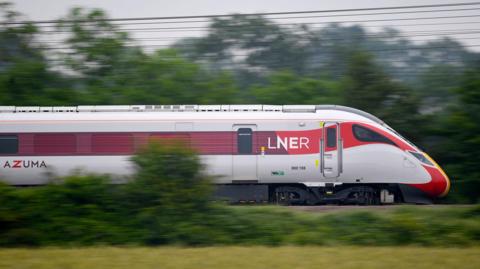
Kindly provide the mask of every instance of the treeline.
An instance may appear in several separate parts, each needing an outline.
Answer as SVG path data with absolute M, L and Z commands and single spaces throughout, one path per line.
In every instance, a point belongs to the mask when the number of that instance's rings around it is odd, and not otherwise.
M 368 246 L 391 245 L 454 246 L 478 246 L 480 242 L 480 207 L 430 208 L 408 207 L 376 213 L 368 211 L 325 213 L 303 213 L 285 208 L 275 208 L 268 206 L 243 207 L 226 206 L 210 201 L 212 186 L 209 178 L 204 175 L 198 157 L 187 148 L 174 144 L 166 146 L 152 144 L 132 159 L 138 169 L 126 185 L 111 185 L 109 177 L 97 175 L 75 175 L 65 178 L 53 180 L 50 185 L 22 189 L 0 184 L 0 247 L 25 246 L 74 246 L 97 245 L 163 245 L 170 244 L 194 246 L 217 245 L 352 245 Z
M 34 24 L 11 24 L 21 19 L 11 6 L 3 4 L 0 8 L 4 16 L 0 28 L 0 105 L 26 105 L 49 106 L 95 104 L 104 105 L 127 104 L 232 104 L 253 103 L 276 104 L 341 104 L 364 110 L 379 117 L 428 153 L 443 166 L 453 182 L 452 191 L 448 198 L 449 202 L 477 202 L 480 197 L 480 124 L 480 54 L 468 50 L 455 40 L 445 38 L 418 45 L 394 29 L 389 29 L 373 34 L 358 26 L 345 27 L 334 23 L 321 29 L 283 27 L 263 17 L 238 15 L 212 20 L 205 36 L 180 40 L 168 48 L 147 53 L 117 25 L 109 22 L 106 14 L 100 10 L 74 9 L 55 25 L 54 32 L 64 37 L 59 45 L 39 42 L 42 31 Z

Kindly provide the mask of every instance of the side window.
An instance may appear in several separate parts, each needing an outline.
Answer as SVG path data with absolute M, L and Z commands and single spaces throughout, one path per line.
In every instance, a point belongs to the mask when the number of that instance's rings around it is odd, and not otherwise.
M 253 133 L 251 128 L 239 128 L 237 131 L 237 148 L 238 154 L 251 154 L 252 152 L 252 140 Z
M 35 153 L 46 154 L 72 154 L 76 153 L 76 136 L 73 134 L 62 134 L 35 134 L 34 139 L 34 149 Z
M 327 147 L 332 148 L 336 147 L 337 141 L 337 131 L 335 127 L 331 128 L 327 128 Z
M 181 143 L 183 146 L 187 147 L 191 147 L 191 139 L 189 134 L 179 133 L 172 133 L 168 134 L 154 134 L 150 135 L 150 139 L 166 145 L 171 145 L 177 143 Z
M 17 135 L 0 135 L 0 154 L 14 154 L 18 153 L 18 139 Z
M 125 133 L 121 133 L 103 134 L 100 133 L 92 135 L 92 152 L 96 153 L 107 154 L 116 154 L 114 153 L 123 154 L 128 154 L 134 152 L 133 137 L 131 134 Z
M 389 144 L 396 146 L 397 146 L 395 143 L 386 137 L 376 132 L 362 126 L 358 125 L 353 125 L 352 130 L 353 128 L 353 133 L 356 139 L 360 141 L 367 142 L 377 142 Z

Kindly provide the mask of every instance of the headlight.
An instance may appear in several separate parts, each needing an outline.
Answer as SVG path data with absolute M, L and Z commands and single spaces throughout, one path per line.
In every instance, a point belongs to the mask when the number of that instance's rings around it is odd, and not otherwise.
M 417 159 L 421 162 L 428 165 L 433 166 L 435 165 L 427 158 L 426 158 L 424 154 L 416 152 L 409 151 L 410 155 L 411 154 Z

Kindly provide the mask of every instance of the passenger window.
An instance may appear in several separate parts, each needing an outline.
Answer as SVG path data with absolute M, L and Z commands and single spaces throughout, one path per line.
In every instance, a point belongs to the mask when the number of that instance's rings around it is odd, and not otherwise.
M 154 134 L 150 135 L 150 139 L 158 142 L 165 145 L 176 145 L 174 144 L 179 143 L 183 146 L 187 147 L 191 147 L 191 139 L 189 134 L 179 133 L 174 133 L 164 134 L 158 133 L 160 134 Z
M 237 148 L 238 154 L 251 154 L 252 152 L 252 140 L 253 133 L 251 128 L 239 128 L 237 131 Z
M 353 125 L 352 130 L 353 128 L 353 133 L 356 139 L 360 141 L 369 142 L 377 142 L 389 144 L 396 146 L 397 146 L 395 143 L 386 137 L 376 132 L 359 125 Z
M 0 138 L 0 154 L 14 154 L 18 153 L 18 137 L 15 135 L 1 135 Z
M 73 134 L 63 134 L 60 133 L 56 134 L 36 134 L 34 137 L 34 152 L 41 154 L 72 154 L 76 153 L 76 136 Z
M 128 154 L 134 152 L 133 135 L 126 133 L 114 133 L 110 134 L 92 134 L 92 152 L 96 153 L 113 154 L 117 153 L 120 154 Z
M 337 128 L 327 128 L 327 147 L 332 148 L 336 147 L 337 140 L 336 129 Z

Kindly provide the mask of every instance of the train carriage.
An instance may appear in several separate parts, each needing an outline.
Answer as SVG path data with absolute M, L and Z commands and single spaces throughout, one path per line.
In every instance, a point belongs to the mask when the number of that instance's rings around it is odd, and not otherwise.
M 10 184 L 19 186 L 46 185 L 52 173 L 60 176 L 69 174 L 76 169 L 82 169 L 93 173 L 109 174 L 119 182 L 134 171 L 129 158 L 152 138 L 166 144 L 173 139 L 183 141 L 198 152 L 208 174 L 214 176 L 216 185 L 216 197 L 234 202 L 335 203 L 360 203 L 367 204 L 400 202 L 417 203 L 429 203 L 432 199 L 444 196 L 448 193 L 450 182 L 443 170 L 425 153 L 420 150 L 379 119 L 365 112 L 347 107 L 331 105 L 182 105 L 136 106 L 23 107 L 0 107 L 0 178 Z

